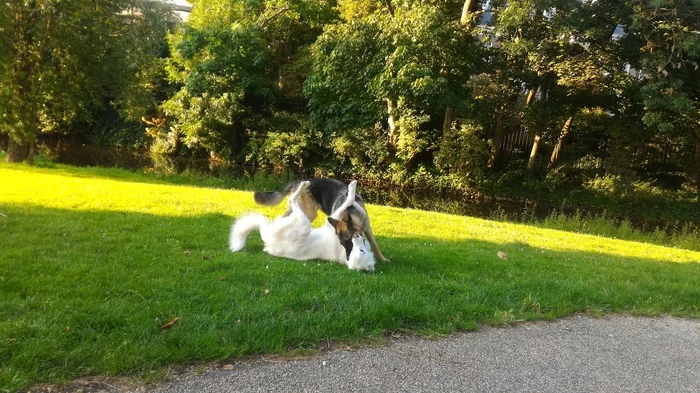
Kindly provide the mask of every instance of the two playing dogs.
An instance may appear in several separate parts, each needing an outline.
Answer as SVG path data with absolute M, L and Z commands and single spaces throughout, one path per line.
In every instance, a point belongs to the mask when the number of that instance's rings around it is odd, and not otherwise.
M 386 261 L 377 244 L 370 226 L 369 219 L 361 197 L 356 194 L 356 180 L 347 185 L 334 179 L 313 179 L 306 181 L 295 181 L 274 192 L 255 192 L 255 202 L 264 205 L 277 205 L 289 194 L 287 211 L 272 222 L 257 212 L 242 216 L 232 226 L 229 241 L 229 248 L 235 252 L 243 249 L 248 235 L 254 230 L 259 230 L 265 246 L 264 251 L 272 255 L 300 260 L 322 259 L 340 262 L 355 270 L 374 270 L 374 253 L 380 259 Z M 321 228 L 312 228 L 311 223 L 315 218 L 319 209 L 329 215 L 326 223 Z M 363 232 L 375 253 L 368 249 Z

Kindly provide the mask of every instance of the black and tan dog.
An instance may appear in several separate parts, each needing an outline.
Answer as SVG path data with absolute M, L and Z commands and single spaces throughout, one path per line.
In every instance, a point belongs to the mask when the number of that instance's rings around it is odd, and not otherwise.
M 301 196 L 299 200 L 301 208 L 311 222 L 315 219 L 319 209 L 328 215 L 344 202 L 348 194 L 348 186 L 340 181 L 333 179 L 313 178 L 308 180 L 310 185 Z M 357 204 L 347 209 L 346 214 L 342 215 L 339 223 L 336 227 L 340 241 L 349 253 L 348 247 L 352 247 L 348 234 L 363 232 L 370 244 L 376 257 L 385 262 L 389 261 L 380 251 L 370 225 L 370 221 L 361 197 L 357 194 L 355 198 Z M 254 196 L 255 202 L 262 205 L 273 206 L 278 204 L 297 187 L 302 180 L 298 180 L 289 183 L 277 191 L 271 192 L 265 192 L 255 191 Z M 291 211 L 287 211 L 284 215 L 288 215 Z

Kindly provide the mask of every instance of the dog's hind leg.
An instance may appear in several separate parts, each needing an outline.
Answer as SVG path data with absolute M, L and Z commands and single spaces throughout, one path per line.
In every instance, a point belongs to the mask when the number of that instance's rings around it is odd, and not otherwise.
M 288 207 L 287 211 L 284 216 L 287 216 L 292 213 L 298 214 L 299 213 L 304 214 L 303 210 L 300 205 L 299 200 L 301 197 L 303 192 L 309 187 L 310 183 L 308 180 L 303 182 L 299 183 L 298 187 L 289 195 L 288 202 Z
M 270 227 L 268 227 L 264 238 L 275 239 L 270 242 L 277 243 L 282 242 L 293 243 L 297 239 L 307 237 L 311 229 L 311 223 L 304 214 L 299 204 L 299 200 L 309 185 L 308 181 L 299 184 L 290 194 L 287 203 L 287 212 L 283 215 L 276 218 Z
M 287 213 L 286 218 L 297 224 L 295 226 L 297 232 L 302 228 L 304 229 L 299 234 L 307 234 L 311 228 L 311 222 L 305 213 L 302 205 L 306 191 L 310 184 L 309 180 L 300 183 L 296 190 L 289 196 Z

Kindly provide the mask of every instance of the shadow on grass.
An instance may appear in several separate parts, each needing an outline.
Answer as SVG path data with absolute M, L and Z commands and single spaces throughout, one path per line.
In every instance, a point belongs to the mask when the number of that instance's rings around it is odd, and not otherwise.
M 431 238 L 378 238 L 383 250 L 394 262 L 378 264 L 376 273 L 359 273 L 334 263 L 315 261 L 293 261 L 264 255 L 259 235 L 252 235 L 245 251 L 233 254 L 225 246 L 232 217 L 217 214 L 194 217 L 168 217 L 118 212 L 61 210 L 19 205 L 4 205 L 0 227 L 0 389 L 17 390 L 41 381 L 60 381 L 88 374 L 146 374 L 175 363 L 224 359 L 248 354 L 275 353 L 318 348 L 323 341 L 355 342 L 381 339 L 387 331 L 404 331 L 430 335 L 477 329 L 480 324 L 500 325 L 525 320 L 553 319 L 580 312 L 628 312 L 651 315 L 660 313 L 700 318 L 700 263 L 677 263 L 592 252 L 546 250 L 518 243 L 500 244 L 483 241 L 447 241 Z M 176 318 L 181 318 L 168 330 L 160 327 Z M 505 251 L 508 260 L 497 258 L 497 251 Z

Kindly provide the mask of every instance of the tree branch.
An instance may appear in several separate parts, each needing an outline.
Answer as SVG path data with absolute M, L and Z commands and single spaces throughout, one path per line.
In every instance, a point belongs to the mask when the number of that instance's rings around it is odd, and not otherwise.
M 289 9 L 289 7 L 282 7 L 282 8 L 261 22 L 259 21 L 257 22 L 260 28 L 262 28 L 270 21 L 275 18 L 282 13 L 288 11 Z
M 384 0 L 384 2 L 386 6 L 387 10 L 392 17 L 394 16 L 394 9 L 391 3 L 391 0 Z

